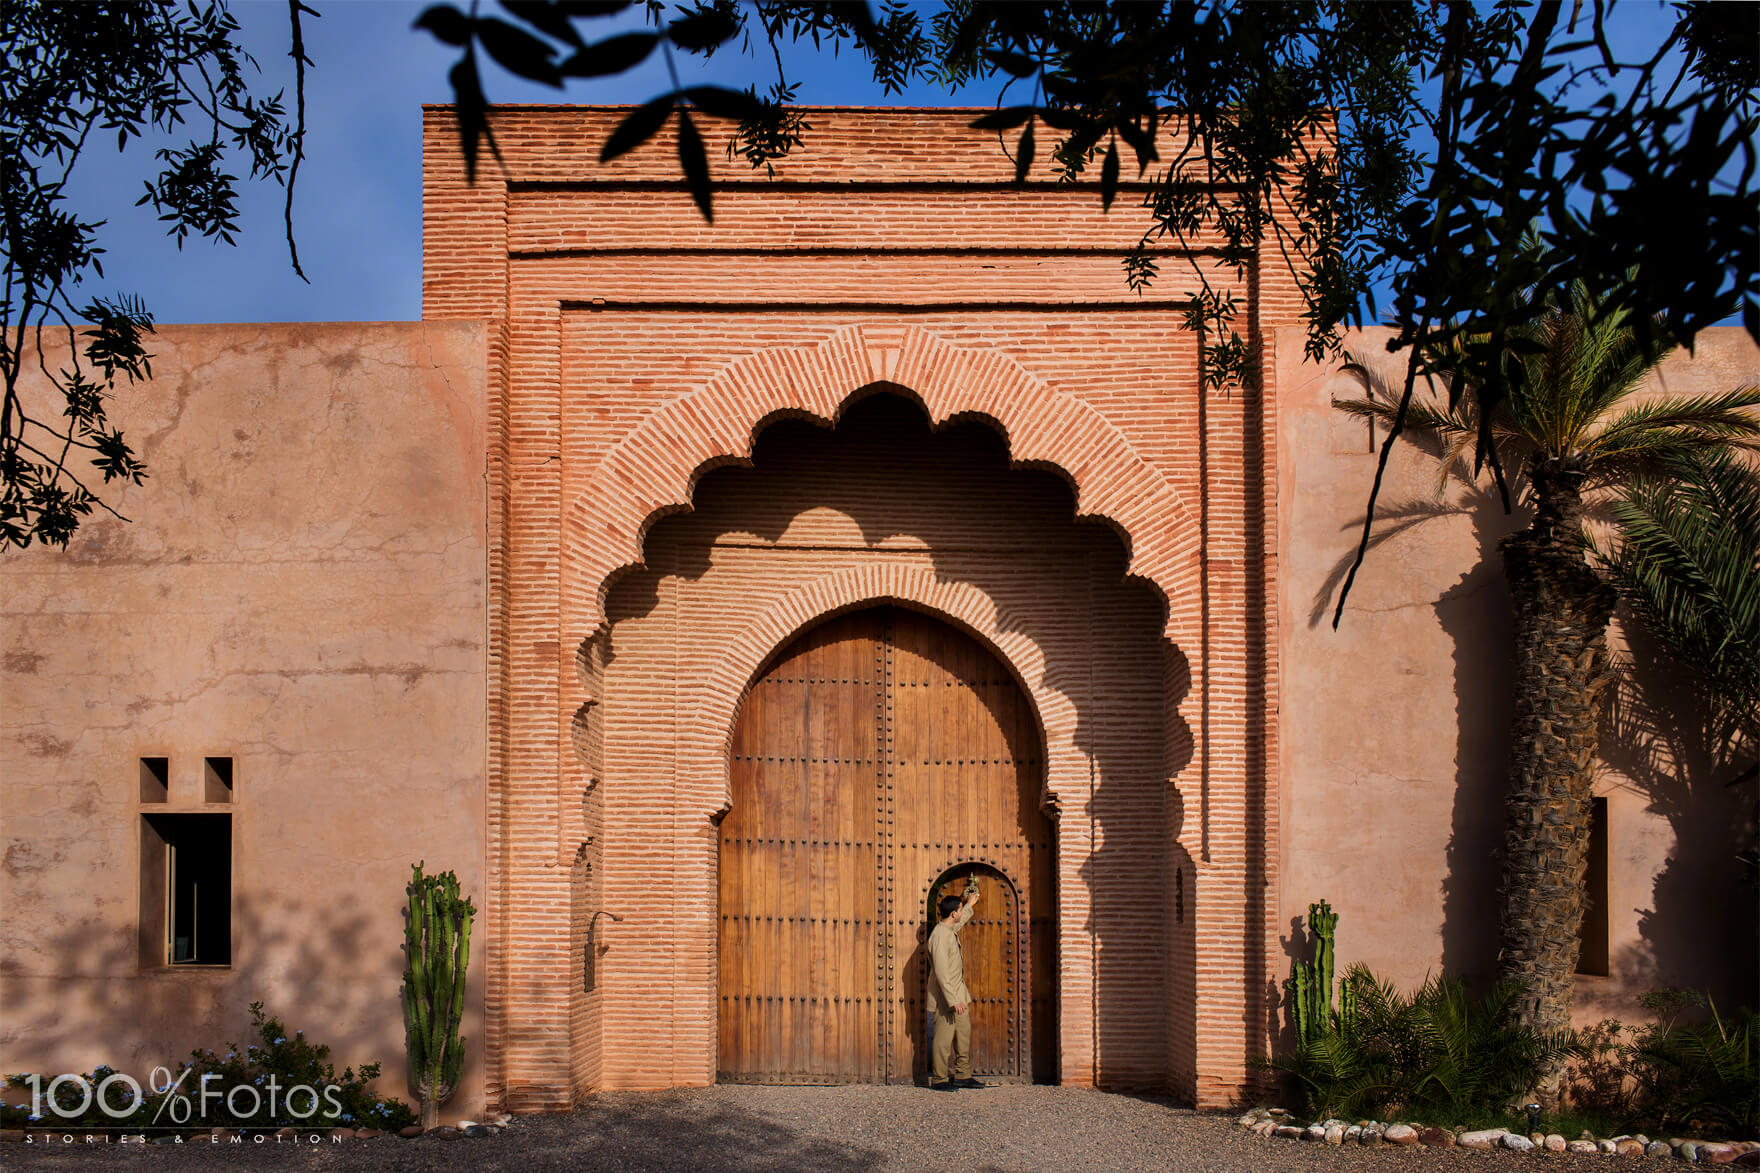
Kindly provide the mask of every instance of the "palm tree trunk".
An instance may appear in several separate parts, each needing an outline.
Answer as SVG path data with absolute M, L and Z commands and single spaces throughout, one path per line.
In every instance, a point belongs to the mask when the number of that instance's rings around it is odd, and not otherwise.
M 1511 773 L 1506 810 L 1499 977 L 1524 985 L 1515 1013 L 1524 1024 L 1546 1032 L 1568 1029 L 1583 910 L 1593 764 L 1597 746 L 1600 695 L 1607 679 L 1605 635 L 1615 595 L 1588 567 L 1578 535 L 1581 522 L 1581 472 L 1551 461 L 1532 470 L 1538 514 L 1532 526 L 1502 543 L 1514 609 L 1516 665 Z

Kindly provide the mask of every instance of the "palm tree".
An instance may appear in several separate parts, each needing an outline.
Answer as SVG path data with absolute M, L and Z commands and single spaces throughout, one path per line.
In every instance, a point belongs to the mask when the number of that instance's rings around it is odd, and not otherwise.
M 1760 477 L 1752 465 L 1722 452 L 1691 457 L 1664 477 L 1640 477 L 1612 502 L 1610 510 L 1617 540 L 1610 549 L 1596 551 L 1596 564 L 1649 629 L 1699 683 L 1711 708 L 1715 732 L 1721 740 L 1760 737 Z
M 1498 456 L 1534 519 L 1501 543 L 1513 603 L 1516 671 L 1509 780 L 1506 802 L 1498 977 L 1523 986 L 1515 1011 L 1518 1020 L 1546 1033 L 1568 1029 L 1584 902 L 1584 884 L 1601 693 L 1608 679 L 1605 635 L 1617 593 L 1591 564 L 1582 520 L 1589 501 L 1642 477 L 1657 477 L 1696 455 L 1752 446 L 1760 435 L 1760 388 L 1746 387 L 1719 395 L 1627 401 L 1662 357 L 1646 347 L 1627 316 L 1576 289 L 1501 356 L 1510 391 L 1488 423 Z M 1448 407 L 1412 401 L 1405 424 L 1409 434 L 1435 443 L 1440 454 L 1439 486 L 1454 472 L 1463 473 L 1480 431 L 1473 394 L 1452 394 Z M 1349 413 L 1392 422 L 1398 399 L 1365 368 L 1372 389 L 1368 398 L 1334 404 Z M 1454 392 L 1471 382 L 1470 374 L 1455 371 Z

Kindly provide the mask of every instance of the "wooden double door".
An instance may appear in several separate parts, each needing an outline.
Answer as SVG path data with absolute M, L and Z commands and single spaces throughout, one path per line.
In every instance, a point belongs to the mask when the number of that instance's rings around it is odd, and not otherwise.
M 742 706 L 731 745 L 732 805 L 720 828 L 719 1079 L 748 1082 L 910 1082 L 926 1075 L 931 1031 L 925 1004 L 931 902 L 943 889 L 957 895 L 977 875 L 981 895 L 975 917 L 960 934 L 972 1004 L 974 1072 L 989 1079 L 1051 1081 L 1055 1074 L 1052 831 L 1038 804 L 1043 773 L 1042 742 L 1031 706 L 1003 665 L 974 638 L 909 608 L 881 607 L 840 616 L 803 634 L 780 653 Z

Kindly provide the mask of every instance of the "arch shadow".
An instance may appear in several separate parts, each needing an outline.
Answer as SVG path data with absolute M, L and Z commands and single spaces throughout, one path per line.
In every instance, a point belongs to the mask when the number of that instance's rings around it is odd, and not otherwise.
M 1193 1048 L 1190 1001 L 1179 1011 L 1188 1025 L 1174 1028 L 1163 978 L 1170 955 L 1168 902 L 1142 895 L 1166 891 L 1170 842 L 1180 833 L 1189 798 L 1170 785 L 1192 760 L 1193 738 L 1178 711 L 1191 686 L 1185 650 L 1165 640 L 1169 615 L 1159 591 L 1128 577 L 1130 558 L 1111 527 L 1086 524 L 1066 479 L 1022 467 L 989 422 L 971 417 L 935 426 L 917 401 L 876 388 L 844 407 L 836 425 L 783 418 L 757 438 L 749 463 L 716 468 L 698 483 L 694 508 L 657 522 L 647 534 L 645 565 L 627 567 L 607 597 L 605 642 L 622 650 L 661 607 L 663 590 L 744 571 L 796 548 L 822 561 L 848 559 L 843 569 L 792 572 L 791 586 L 758 617 L 716 634 L 717 657 L 680 680 L 680 793 L 706 822 L 728 809 L 727 738 L 751 684 L 794 635 L 831 616 L 883 601 L 930 614 L 974 637 L 1006 667 L 1036 708 L 1047 761 L 1044 803 L 1085 896 L 1064 906 L 1059 946 L 1081 950 L 1096 1009 L 1087 1022 L 1060 1024 L 1063 1078 L 1121 1088 L 1167 1087 L 1170 1070 L 1195 1071 L 1196 1053 L 1169 1058 L 1170 1034 Z M 1181 848 L 1194 898 L 1197 873 Z M 1061 590 L 1069 605 L 1044 605 Z M 1066 1070 L 1072 1055 L 1084 1070 Z

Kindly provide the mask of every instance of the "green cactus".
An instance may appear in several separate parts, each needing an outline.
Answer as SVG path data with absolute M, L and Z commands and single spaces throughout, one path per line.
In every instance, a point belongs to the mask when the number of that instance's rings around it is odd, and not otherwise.
M 1347 1028 L 1355 1014 L 1355 989 L 1348 981 L 1339 983 L 1339 1008 L 1333 1006 L 1334 961 L 1334 934 L 1339 917 L 1325 900 L 1310 905 L 1307 923 L 1315 938 L 1314 959 L 1307 961 L 1298 959 L 1292 962 L 1292 973 L 1287 985 L 1291 993 L 1290 1001 L 1298 1038 L 1305 1044 L 1314 1042 L 1334 1031 Z
M 468 898 L 461 898 L 457 876 L 451 872 L 430 876 L 423 875 L 424 862 L 414 865 L 408 892 L 406 935 L 407 962 L 402 991 L 406 1028 L 406 1044 L 415 1094 L 420 1104 L 423 1129 L 437 1125 L 439 1106 L 451 1097 L 457 1087 L 465 1052 L 465 1040 L 458 1035 L 463 1010 L 468 967 L 471 924 L 476 909 Z

